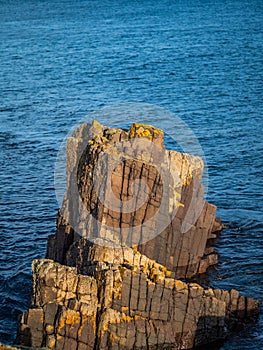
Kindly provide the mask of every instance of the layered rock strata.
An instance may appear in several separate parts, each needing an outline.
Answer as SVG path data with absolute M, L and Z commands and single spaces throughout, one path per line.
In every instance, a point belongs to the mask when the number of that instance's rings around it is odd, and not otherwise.
M 204 201 L 201 180 L 203 164 L 200 158 L 164 149 L 162 131 L 149 126 L 135 124 L 128 130 L 106 128 L 95 122 L 91 125 L 82 125 L 69 139 L 67 145 L 67 192 L 58 215 L 56 234 L 49 237 L 47 251 L 47 259 L 33 261 L 33 293 L 31 306 L 22 316 L 18 333 L 17 343 L 28 346 L 70 350 L 97 349 L 189 349 L 221 339 L 240 322 L 256 315 L 258 308 L 258 301 L 241 295 L 235 290 L 227 291 L 207 289 L 189 281 L 190 278 L 206 271 L 207 267 L 216 263 L 217 257 L 210 244 L 222 226 L 219 220 L 215 218 L 216 207 Z
M 77 268 L 62 265 L 51 260 L 37 260 L 33 262 L 33 298 L 31 308 L 23 314 L 21 322 L 18 343 L 25 345 L 37 347 L 43 346 L 53 349 L 62 350 L 107 349 L 157 349 L 157 347 L 175 349 L 188 349 L 224 338 L 239 320 L 253 316 L 258 306 L 257 301 L 240 295 L 236 290 L 227 291 L 206 289 L 195 283 L 186 283 L 169 277 L 173 273 L 164 267 L 131 248 L 118 249 L 114 248 L 107 248 L 91 244 L 86 246 L 87 258 L 90 263 L 90 268 L 85 275 L 79 274 Z
M 206 271 L 208 267 L 217 263 L 217 256 L 211 245 L 211 241 L 222 227 L 220 220 L 215 218 L 216 206 L 204 201 L 202 181 L 203 161 L 198 157 L 173 151 L 167 151 L 164 146 L 164 136 L 161 130 L 145 125 L 133 124 L 129 131 L 104 127 L 95 121 L 91 126 L 83 124 L 67 141 L 67 192 L 61 209 L 58 216 L 56 235 L 49 237 L 47 257 L 63 264 L 68 264 L 67 259 L 72 245 L 80 236 L 93 240 L 98 238 L 118 244 L 131 246 L 136 245 L 141 253 L 162 264 L 174 272 L 177 278 L 189 278 Z M 135 197 L 135 207 L 139 196 L 146 191 L 146 186 L 150 194 L 137 210 L 122 208 Z M 121 200 L 112 206 L 112 196 Z M 139 189 L 134 188 L 135 181 L 139 181 Z

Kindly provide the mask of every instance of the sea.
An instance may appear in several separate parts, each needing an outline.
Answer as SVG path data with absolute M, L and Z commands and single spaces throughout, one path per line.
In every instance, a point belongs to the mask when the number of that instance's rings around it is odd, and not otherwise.
M 217 206 L 217 215 L 222 218 L 225 228 L 216 242 L 216 250 L 219 254 L 219 264 L 208 272 L 206 283 L 215 288 L 236 289 L 242 294 L 263 300 L 263 208 L 262 204 L 263 128 L 263 2 L 259 0 L 100 0 L 0 0 L 0 253 L 0 342 L 12 344 L 15 338 L 19 315 L 29 306 L 31 291 L 31 260 L 45 257 L 47 236 L 55 232 L 56 215 L 58 207 L 54 179 L 57 157 L 63 141 L 75 127 L 84 121 L 90 122 L 95 117 L 103 124 L 117 127 L 145 121 L 165 131 L 170 148 L 176 147 L 180 121 L 191 131 L 195 141 L 202 149 L 206 164 L 207 200 Z M 230 336 L 215 348 L 222 350 L 263 349 L 263 310 L 257 322 Z

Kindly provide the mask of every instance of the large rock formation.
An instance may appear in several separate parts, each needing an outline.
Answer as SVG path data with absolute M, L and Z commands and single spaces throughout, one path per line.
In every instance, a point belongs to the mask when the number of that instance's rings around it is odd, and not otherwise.
M 102 238 L 104 242 L 130 246 L 137 245 L 139 251 L 173 271 L 177 278 L 188 278 L 206 271 L 207 267 L 217 263 L 217 255 L 213 250 L 209 240 L 215 238 L 215 232 L 221 229 L 220 223 L 215 217 L 216 207 L 204 201 L 201 180 L 204 162 L 199 158 L 188 154 L 165 150 L 163 143 L 164 136 L 162 131 L 145 125 L 133 124 L 129 131 L 103 127 L 95 121 L 92 126 L 83 125 L 68 139 L 67 150 L 67 192 L 58 218 L 56 235 L 49 237 L 47 257 L 66 265 L 74 263 L 69 261 L 74 250 L 74 261 L 77 253 L 74 243 L 80 238 L 75 236 L 77 232 L 83 237 L 91 239 Z M 142 198 L 146 191 L 150 192 L 146 198 Z M 81 270 L 85 269 L 85 259 Z M 136 181 L 140 182 L 136 189 Z
M 31 308 L 22 315 L 17 340 L 19 344 L 36 347 L 45 346 L 51 349 L 152 349 L 156 348 L 189 349 L 221 339 L 240 322 L 256 314 L 258 307 L 257 301 L 239 294 L 236 290 L 227 291 L 207 289 L 189 281 L 190 278 L 206 271 L 209 266 L 218 262 L 211 243 L 221 228 L 220 220 L 215 219 L 216 207 L 203 201 L 203 188 L 201 182 L 203 164 L 200 158 L 164 149 L 162 131 L 149 126 L 135 124 L 128 130 L 106 128 L 95 122 L 91 125 L 82 125 L 69 139 L 67 145 L 67 192 L 58 215 L 56 234 L 49 237 L 47 251 L 47 259 L 33 261 L 33 294 Z

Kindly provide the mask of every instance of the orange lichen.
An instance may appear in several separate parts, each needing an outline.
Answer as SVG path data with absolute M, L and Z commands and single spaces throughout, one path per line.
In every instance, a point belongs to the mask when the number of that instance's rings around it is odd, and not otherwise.
M 118 338 L 118 336 L 114 334 L 111 333 L 110 335 L 110 339 L 111 345 L 112 343 L 113 345 Z
M 136 245 L 132 245 L 132 249 L 135 254 L 136 252 L 137 254 L 138 250 Z
M 85 322 L 92 324 L 93 328 L 93 332 L 95 336 L 96 332 L 96 320 L 95 313 L 94 315 L 90 317 L 91 316 L 86 317 L 88 316 L 82 316 L 81 324 L 79 328 L 77 334 L 78 332 L 78 337 L 80 337 L 82 333 L 84 326 Z
M 176 280 L 175 283 L 176 289 L 183 289 L 187 288 L 187 285 L 183 282 L 179 280 Z
M 167 277 L 171 276 L 172 272 L 173 271 L 166 270 L 168 271 L 165 271 L 166 276 L 169 276 Z
M 145 320 L 143 321 L 147 320 L 148 322 L 148 319 L 142 316 L 138 315 L 134 315 L 134 319 L 135 321 L 138 320 Z
M 69 309 L 68 309 L 64 311 L 59 320 L 58 332 L 59 332 L 66 326 L 64 325 L 69 325 L 73 326 L 75 324 L 80 324 L 80 315 L 74 311 Z
M 122 320 L 126 322 L 130 322 L 134 320 L 133 319 L 132 317 L 127 315 L 124 313 L 122 313 Z
M 47 334 L 51 334 L 54 333 L 54 326 L 52 325 L 46 325 L 46 332 Z
M 129 137 L 132 138 L 139 137 L 143 137 L 151 140 L 156 136 L 154 135 L 159 135 L 163 136 L 163 131 L 152 126 L 138 123 L 134 123 L 131 127 L 129 133 Z

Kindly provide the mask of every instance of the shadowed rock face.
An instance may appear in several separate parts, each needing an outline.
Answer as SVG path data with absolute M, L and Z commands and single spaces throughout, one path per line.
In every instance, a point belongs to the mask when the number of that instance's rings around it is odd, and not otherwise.
M 32 306 L 22 315 L 17 340 L 19 344 L 36 347 L 45 346 L 51 349 L 165 349 L 189 349 L 221 339 L 238 324 L 255 315 L 258 308 L 258 301 L 241 295 L 235 290 L 227 291 L 206 289 L 188 280 L 193 276 L 205 272 L 207 268 L 217 262 L 217 257 L 209 243 L 223 226 L 215 216 L 216 207 L 203 200 L 203 189 L 201 183 L 203 164 L 200 158 L 172 151 L 166 151 L 163 145 L 163 134 L 161 130 L 135 123 L 129 131 L 104 127 L 95 121 L 92 125 L 83 125 L 69 138 L 67 146 L 67 192 L 58 215 L 56 234 L 48 237 L 47 259 L 33 261 L 33 287 Z M 183 283 L 180 278 L 188 281 Z

